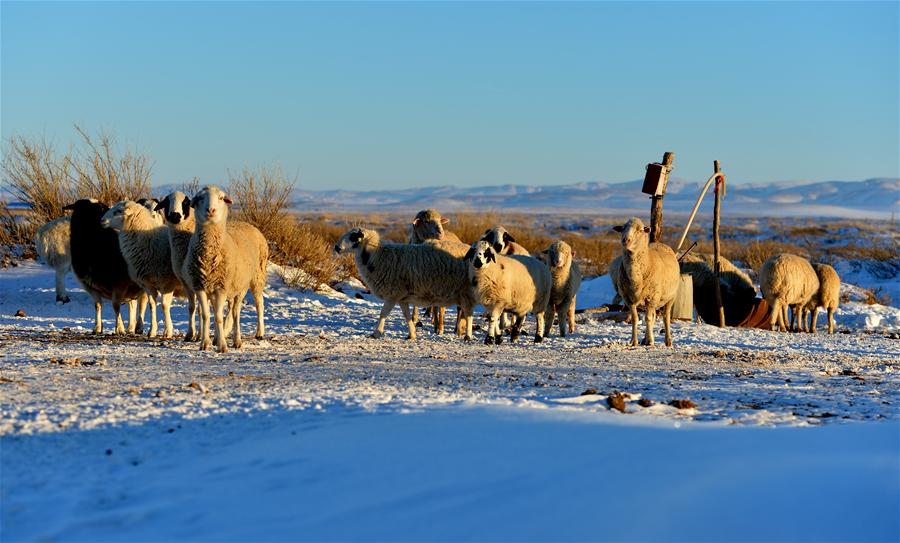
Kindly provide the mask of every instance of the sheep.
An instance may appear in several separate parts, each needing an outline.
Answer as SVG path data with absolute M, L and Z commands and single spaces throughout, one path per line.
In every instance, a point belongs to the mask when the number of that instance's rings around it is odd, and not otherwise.
M 357 227 L 346 232 L 333 247 L 336 254 L 350 252 L 354 254 L 359 275 L 373 294 L 384 302 L 376 327 L 370 337 L 377 338 L 383 337 L 386 318 L 395 305 L 400 304 L 409 329 L 408 340 L 416 340 L 416 327 L 408 305 L 435 306 L 457 305 L 460 309 L 460 314 L 466 324 L 465 340 L 472 340 L 472 310 L 476 303 L 468 281 L 465 261 L 431 244 L 407 244 L 383 243 L 378 233 L 372 230 Z
M 242 301 L 248 289 L 252 292 L 256 308 L 257 318 L 256 339 L 262 339 L 265 333 L 263 292 L 266 280 L 266 266 L 268 258 L 268 246 L 266 240 L 257 228 L 249 224 L 235 221 L 227 227 L 228 206 L 233 202 L 221 188 L 210 185 L 200 190 L 192 199 L 191 206 L 195 214 L 195 230 L 191 238 L 181 274 L 187 279 L 189 289 L 197 295 L 201 313 L 201 350 L 207 350 L 211 347 L 210 332 L 210 296 L 214 305 L 215 327 L 215 341 L 218 352 L 227 352 L 223 319 L 224 303 L 229 302 L 234 328 L 233 347 L 241 348 L 240 311 Z
M 819 288 L 819 280 L 813 267 L 807 259 L 791 254 L 783 253 L 774 255 L 764 262 L 759 272 L 760 286 L 763 296 L 771 309 L 770 320 L 770 328 L 775 331 L 777 326 L 783 331 L 787 330 L 787 307 L 794 307 L 795 314 L 815 296 Z
M 156 222 L 159 227 L 165 224 L 165 218 L 163 213 L 159 209 L 159 201 L 155 198 L 141 198 L 135 201 L 140 205 L 148 209 L 152 214 L 154 222 Z
M 468 263 L 468 274 L 476 300 L 489 312 L 490 318 L 485 344 L 495 343 L 499 345 L 502 341 L 502 332 L 499 321 L 502 313 L 506 311 L 516 316 L 510 340 L 515 341 L 520 333 L 525 317 L 529 311 L 535 314 L 537 325 L 534 342 L 538 343 L 542 341 L 545 333 L 545 315 L 550 298 L 551 284 L 551 274 L 547 265 L 535 258 L 518 255 L 503 256 L 498 254 L 490 243 L 479 240 L 473 244 L 465 258 Z
M 462 243 L 455 234 L 444 229 L 444 225 L 449 223 L 449 219 L 442 217 L 437 210 L 431 208 L 419 211 L 409 226 L 407 243 L 417 244 L 432 240 Z M 445 307 L 429 307 L 426 315 L 431 312 L 435 331 L 439 334 L 443 334 Z M 412 310 L 414 322 L 418 319 L 418 308 L 413 305 Z M 461 321 L 458 316 L 457 323 L 457 333 L 462 332 L 459 328 Z M 469 250 L 467 244 L 465 251 Z
M 56 281 L 55 286 L 57 303 L 65 304 L 71 301 L 65 290 L 65 276 L 71 269 L 70 231 L 71 227 L 71 217 L 63 216 L 48 222 L 37 230 L 34 240 L 37 253 L 44 262 L 55 270 Z
M 196 296 L 190 289 L 187 277 L 183 272 L 183 266 L 195 228 L 194 216 L 191 210 L 190 200 L 183 192 L 176 191 L 163 198 L 154 209 L 163 213 L 168 230 L 168 237 L 170 249 L 171 267 L 175 275 L 180 281 L 188 299 L 189 313 L 188 330 L 184 337 L 184 341 L 192 341 L 199 338 L 196 328 Z
M 677 293 L 680 280 L 679 264 L 673 250 L 665 244 L 649 241 L 650 228 L 645 226 L 639 218 L 633 217 L 623 225 L 614 226 L 613 230 L 622 234 L 622 252 L 621 270 L 618 281 L 621 296 L 630 309 L 632 324 L 632 336 L 630 346 L 637 346 L 638 307 L 643 305 L 646 315 L 646 334 L 641 344 L 654 346 L 653 328 L 657 309 L 664 308 L 665 340 L 666 346 L 672 346 L 671 332 L 670 328 L 672 309 Z
M 808 330 L 814 334 L 816 330 L 818 307 L 822 307 L 827 310 L 828 328 L 828 334 L 834 334 L 834 311 L 838 308 L 840 300 L 840 278 L 833 267 L 826 264 L 817 263 L 812 265 L 819 281 L 819 287 L 816 293 L 801 310 L 801 321 L 806 324 L 806 314 L 811 312 L 811 322 Z
M 581 284 L 581 272 L 578 264 L 574 259 L 575 253 L 569 244 L 563 241 L 556 241 L 542 253 L 551 273 L 551 291 L 546 313 L 544 335 L 549 336 L 555 315 L 559 317 L 560 336 L 566 337 L 566 323 L 568 323 L 568 333 L 575 333 L 575 318 L 576 296 Z
M 101 226 L 117 231 L 120 250 L 127 264 L 129 273 L 132 279 L 145 290 L 149 296 L 151 312 L 151 323 L 148 337 L 157 337 L 156 299 L 160 298 L 164 319 L 164 338 L 169 339 L 173 337 L 173 327 L 170 310 L 173 296 L 184 297 L 185 292 L 172 269 L 170 248 L 167 229 L 156 222 L 157 212 L 148 210 L 145 206 L 128 200 L 116 204 L 105 213 L 101 220 Z
M 719 281 L 726 325 L 735 326 L 744 321 L 755 305 L 756 291 L 751 278 L 727 259 L 720 256 L 719 261 L 720 268 Z M 695 254 L 691 253 L 683 256 L 679 264 L 681 273 L 688 273 L 692 276 L 693 302 L 699 316 L 705 323 L 719 323 L 719 313 L 715 295 L 715 279 L 713 254 Z
M 418 212 L 410 226 L 408 241 L 411 244 L 421 243 L 430 239 L 460 242 L 462 241 L 453 233 L 444 229 L 444 225 L 449 223 L 449 219 L 442 217 L 437 210 L 429 208 Z
M 503 255 L 515 255 L 530 256 L 529 251 L 515 241 L 515 240 L 503 226 L 497 225 L 485 231 L 480 240 L 489 242 L 497 253 Z
M 124 334 L 125 330 L 121 316 L 121 303 L 129 302 L 129 332 L 141 334 L 143 327 L 141 316 L 136 314 L 136 298 L 143 298 L 143 290 L 131 278 L 128 272 L 128 267 L 120 251 L 118 237 L 115 232 L 102 228 L 100 222 L 109 207 L 93 199 L 81 199 L 63 208 L 72 211 L 70 244 L 72 269 L 76 277 L 94 301 L 96 314 L 93 334 L 102 334 L 101 305 L 102 299 L 110 299 L 116 316 L 116 334 Z

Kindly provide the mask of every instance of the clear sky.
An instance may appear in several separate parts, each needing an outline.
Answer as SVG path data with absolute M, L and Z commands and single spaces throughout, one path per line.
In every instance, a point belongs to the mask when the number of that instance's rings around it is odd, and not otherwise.
M 104 129 L 153 158 L 155 183 L 179 182 L 198 175 L 204 182 L 220 181 L 228 170 L 277 162 L 305 188 L 392 188 L 447 184 L 560 184 L 594 180 L 617 182 L 643 177 L 643 166 L 668 150 L 676 151 L 676 176 L 699 181 L 710 175 L 712 159 L 721 160 L 731 182 L 764 182 L 790 179 L 847 180 L 900 175 L 900 47 L 898 2 L 435 3 L 1 3 L 0 125 L 1 135 L 43 136 L 63 148 L 75 139 L 73 122 L 93 131 Z

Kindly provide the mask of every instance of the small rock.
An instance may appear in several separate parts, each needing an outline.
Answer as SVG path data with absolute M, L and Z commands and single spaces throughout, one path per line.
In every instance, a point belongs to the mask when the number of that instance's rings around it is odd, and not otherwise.
M 858 373 L 851 369 L 844 369 L 841 373 L 841 375 L 848 376 L 855 376 L 859 375 Z
M 161 389 L 155 393 L 155 397 L 160 398 L 164 397 L 166 394 L 165 390 Z
M 653 405 L 653 401 L 649 399 L 645 398 L 641 398 L 637 403 L 642 407 L 649 407 Z
M 594 388 L 590 388 L 588 389 L 587 389 L 581 393 L 582 396 L 587 395 L 594 395 L 598 394 L 598 390 Z
M 676 399 L 669 402 L 669 405 L 677 408 L 678 409 L 691 409 L 696 407 L 695 403 L 688 399 Z
M 111 449 L 107 449 L 105 452 L 106 455 L 112 455 L 112 451 Z
M 625 411 L 625 396 L 619 392 L 615 392 L 608 396 L 606 400 L 607 405 L 612 409 L 614 409 L 624 413 Z
M 234 371 L 229 371 L 227 375 L 230 377 L 235 377 L 235 375 L 236 375 Z
M 26 317 L 26 314 L 24 310 L 23 309 L 19 309 L 15 314 L 16 317 Z

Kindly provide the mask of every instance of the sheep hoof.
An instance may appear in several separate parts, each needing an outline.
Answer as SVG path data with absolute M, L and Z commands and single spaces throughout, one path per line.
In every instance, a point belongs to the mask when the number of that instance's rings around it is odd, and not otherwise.
M 194 341 L 195 337 L 193 333 L 191 332 L 186 332 L 184 336 L 183 341 L 188 342 Z
M 503 339 L 502 338 L 502 334 L 498 334 L 500 335 L 495 336 L 494 340 L 496 345 L 498 345 L 502 344 Z
M 463 340 L 466 342 L 469 342 L 474 340 L 474 337 L 472 336 L 463 336 Z
M 217 347 L 217 351 L 220 353 L 225 353 L 228 351 L 227 347 L 228 346 L 223 344 Z
M 489 335 L 488 335 L 485 337 L 484 344 L 489 345 L 491 345 L 493 342 L 493 336 Z
M 374 339 L 378 339 L 384 336 L 383 332 L 374 331 L 369 337 Z
M 238 340 L 235 340 L 233 346 L 236 349 L 241 349 L 243 344 L 242 341 Z
M 200 350 L 202 351 L 206 351 L 210 350 L 211 344 L 209 340 L 203 340 L 202 342 L 201 340 Z
M 406 338 L 406 340 L 416 340 L 416 336 L 412 335 L 413 334 L 408 334 Z
M 62 297 L 58 296 L 57 295 L 56 301 L 61 304 L 65 304 L 70 302 L 70 298 L 67 296 Z
M 673 346 L 673 342 L 670 340 L 666 340 L 665 344 L 666 344 L 667 347 L 671 347 Z
M 543 340 L 543 336 L 539 335 L 535 335 L 534 343 L 541 343 Z
M 264 339 L 265 335 L 261 333 L 257 333 L 254 337 L 256 338 L 254 339 L 260 340 Z
M 518 333 L 512 332 L 510 334 L 510 342 L 512 343 L 516 341 L 518 339 L 519 335 Z

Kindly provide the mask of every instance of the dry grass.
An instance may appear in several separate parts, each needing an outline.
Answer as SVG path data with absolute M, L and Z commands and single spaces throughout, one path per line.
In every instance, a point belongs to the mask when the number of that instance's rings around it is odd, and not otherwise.
M 321 284 L 332 284 L 345 280 L 349 275 L 350 268 L 346 260 L 332 257 L 332 247 L 337 239 L 332 229 L 320 227 L 317 223 L 302 222 L 287 212 L 294 183 L 286 179 L 279 168 L 246 169 L 230 177 L 228 192 L 235 202 L 234 217 L 257 227 L 267 239 L 270 249 L 269 259 L 282 267 L 280 274 L 285 283 L 298 288 L 314 290 Z

